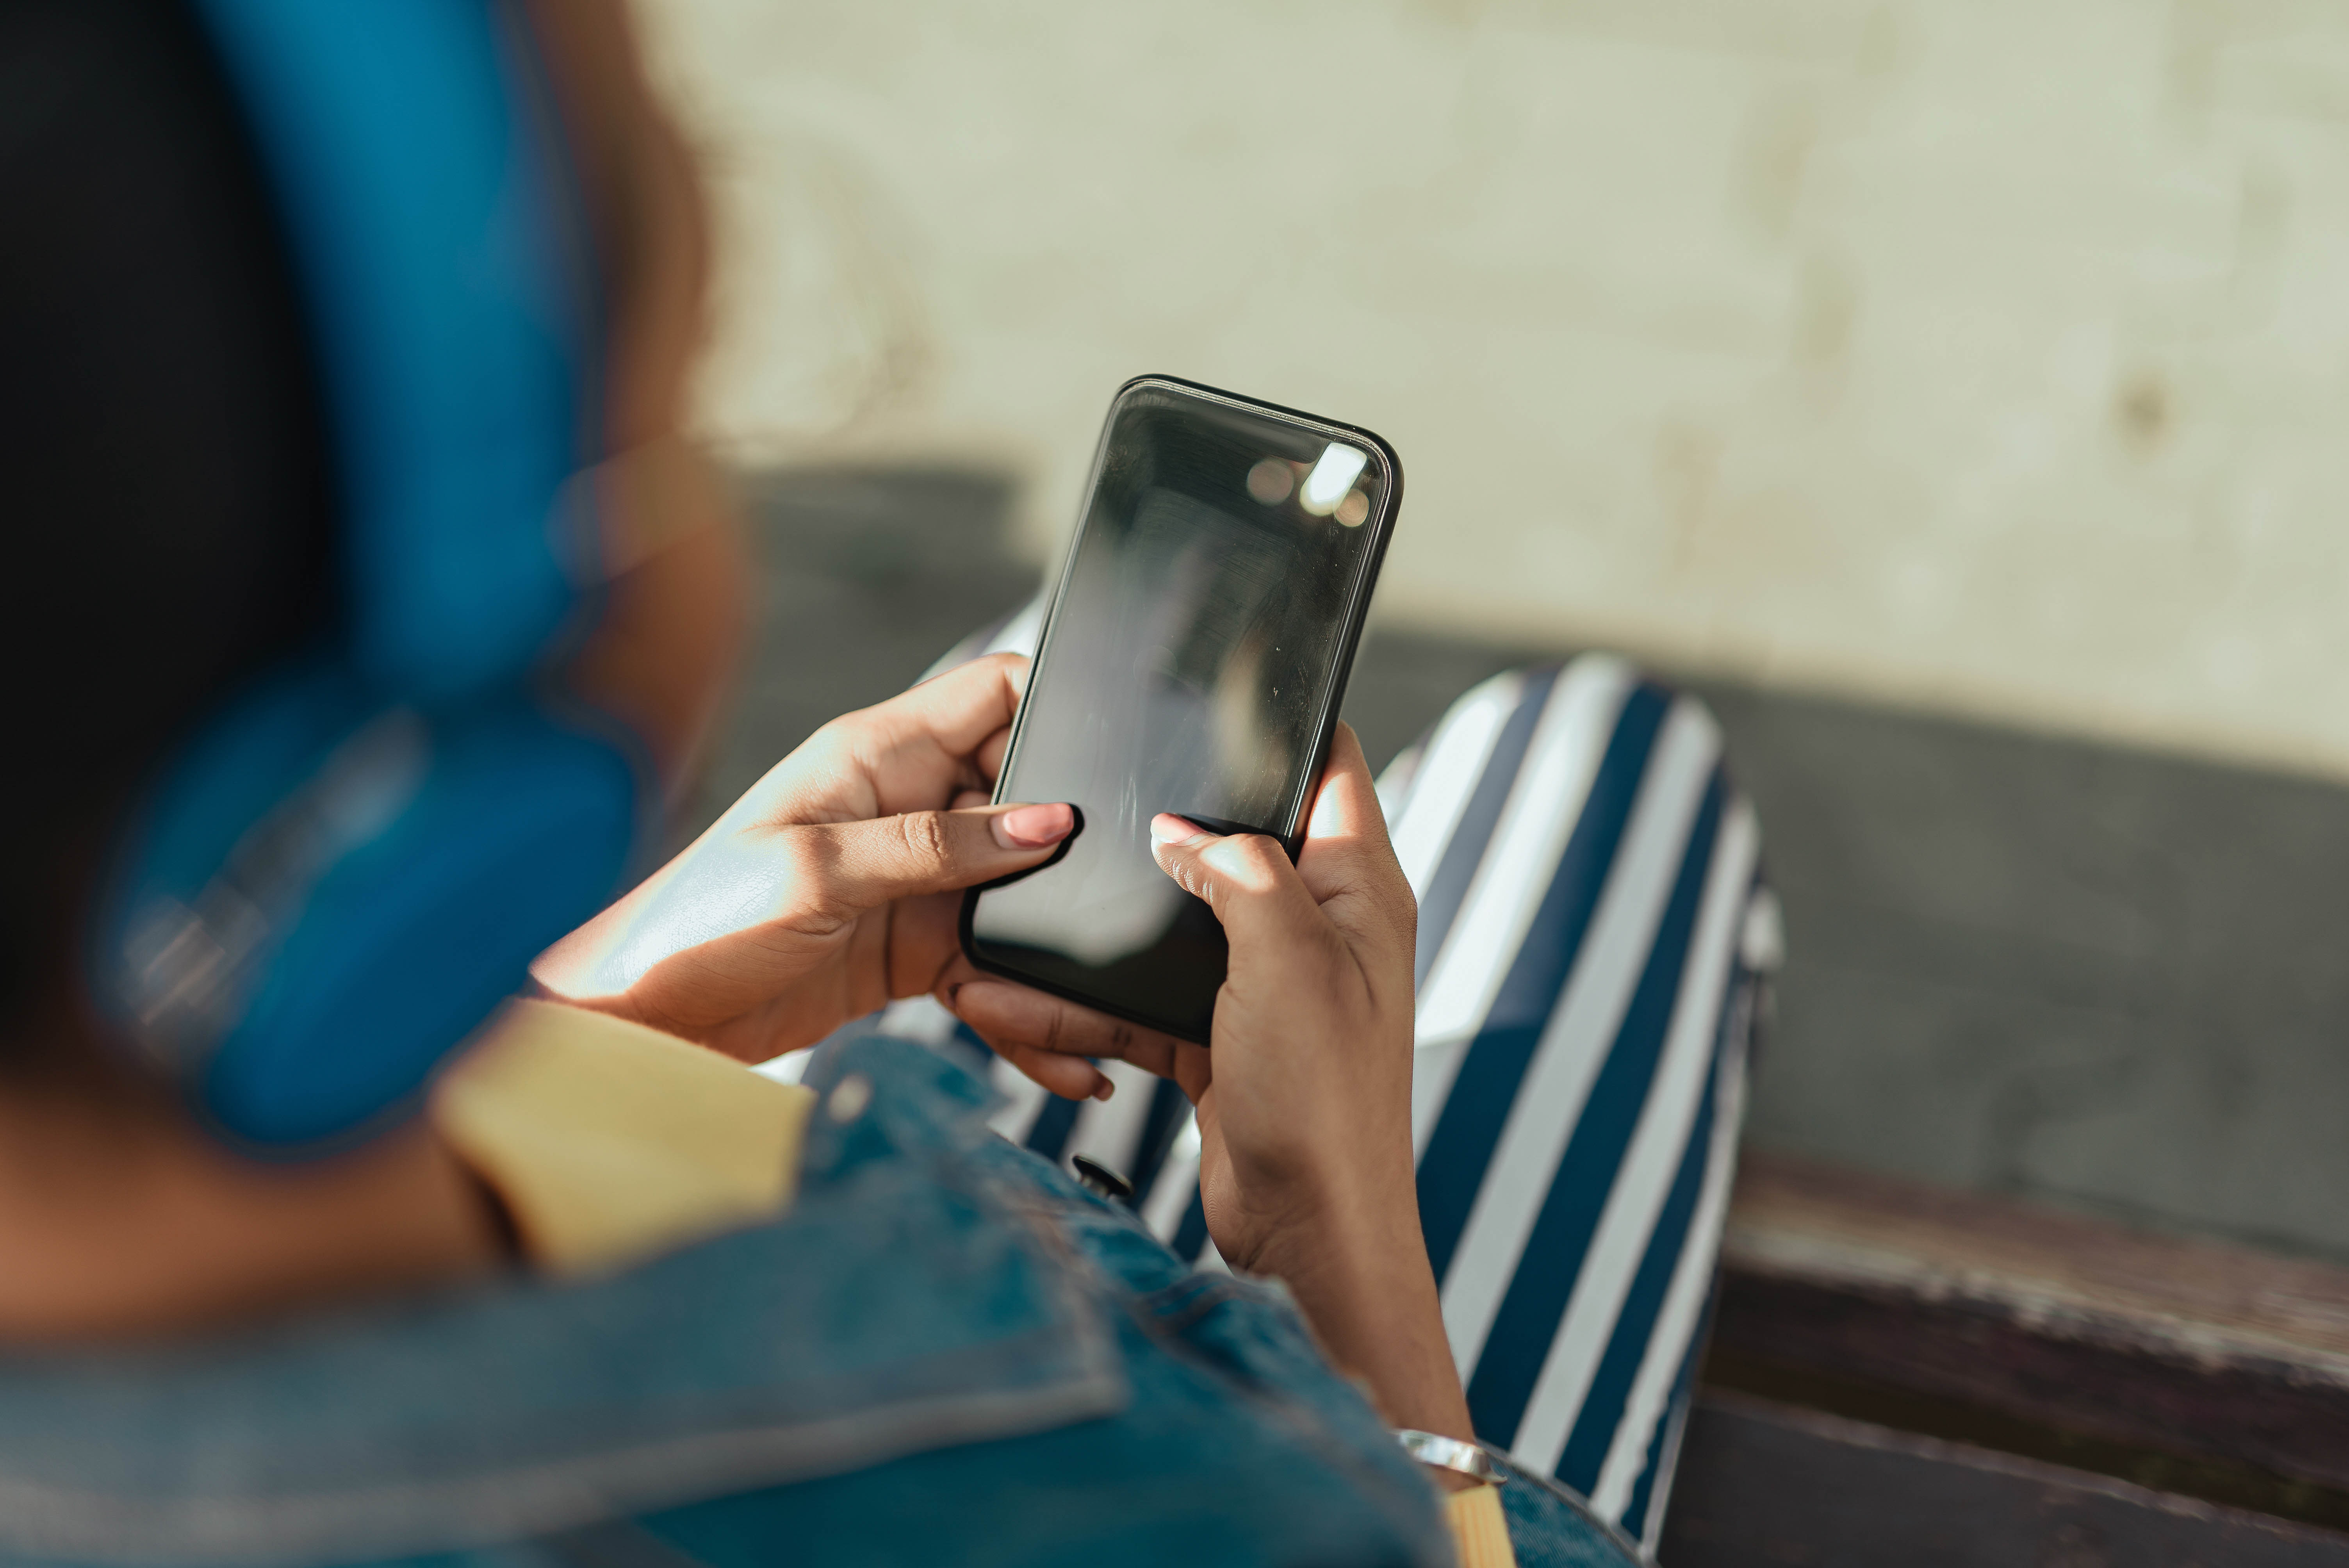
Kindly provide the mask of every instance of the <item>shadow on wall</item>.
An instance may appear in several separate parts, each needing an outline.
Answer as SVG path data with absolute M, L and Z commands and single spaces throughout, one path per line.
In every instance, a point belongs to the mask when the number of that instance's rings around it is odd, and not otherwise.
M 2046 1200 L 2158 1228 L 2217 1233 L 2271 1246 L 2349 1258 L 2349 1142 L 2337 1133 L 2349 1083 L 2349 789 L 2301 779 L 1713 681 L 1692 682 L 1723 722 L 1733 768 L 1758 801 L 1790 936 L 1776 1033 L 1758 1078 L 1749 1134 L 1755 1143 L 1906 1175 Z M 956 639 L 1027 601 L 1039 576 L 1008 544 L 1013 486 L 1000 476 L 961 469 L 786 470 L 744 476 L 765 592 L 765 622 L 689 828 L 699 827 L 823 720 L 900 690 Z M 1375 766 L 1413 739 L 1464 689 L 1495 670 L 1571 653 L 1385 627 L 1366 640 L 1345 707 Z

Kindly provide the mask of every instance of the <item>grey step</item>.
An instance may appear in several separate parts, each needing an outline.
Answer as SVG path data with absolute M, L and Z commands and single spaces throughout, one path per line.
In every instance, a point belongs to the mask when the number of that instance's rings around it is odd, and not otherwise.
M 1723 1273 L 1707 1377 L 1711 1383 L 2010 1450 L 2328 1525 L 2349 1527 L 2349 1269 L 2222 1244 L 2149 1233 L 2025 1203 L 1752 1150 L 1744 1158 L 1723 1249 Z
M 2152 1491 L 2123 1481 L 1734 1394 L 1707 1392 L 1693 1413 L 1658 1559 L 1664 1568 L 2110 1568 L 2138 1564 L 2206 1564 L 2212 1568 L 2332 1568 L 2349 1563 L 2349 1535 Z

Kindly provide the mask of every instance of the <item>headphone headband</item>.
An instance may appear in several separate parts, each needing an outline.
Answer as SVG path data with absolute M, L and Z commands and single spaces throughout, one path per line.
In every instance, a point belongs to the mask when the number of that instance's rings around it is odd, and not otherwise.
M 594 519 L 564 504 L 564 480 L 595 459 L 600 407 L 592 266 L 559 138 L 524 27 L 500 5 L 458 0 L 199 0 L 233 86 L 246 108 L 307 297 L 336 445 L 352 610 L 347 653 L 354 666 L 388 694 L 430 703 L 519 679 L 557 632 L 595 559 Z
M 526 31 L 501 5 L 446 0 L 197 0 L 259 150 L 305 295 L 332 430 L 349 616 L 336 645 L 238 697 L 177 758 L 140 814 L 98 944 L 99 988 L 122 1028 L 223 1134 L 257 1148 L 310 1149 L 359 1133 L 411 1101 L 434 1068 L 525 975 L 530 958 L 607 899 L 632 853 L 641 794 L 629 752 L 609 735 L 537 699 L 531 682 L 567 625 L 597 558 L 592 486 L 565 483 L 593 462 L 601 403 L 589 253 Z

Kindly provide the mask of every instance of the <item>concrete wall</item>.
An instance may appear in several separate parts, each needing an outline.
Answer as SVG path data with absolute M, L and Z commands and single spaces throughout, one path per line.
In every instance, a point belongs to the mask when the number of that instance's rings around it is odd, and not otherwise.
M 1040 561 L 1067 526 L 1107 394 L 1132 373 L 1166 370 L 1370 425 L 1397 444 L 1411 479 L 1381 613 L 1428 627 L 1626 645 L 1671 665 L 2341 774 L 2349 765 L 2349 7 L 2330 0 L 1209 0 L 1174 5 L 1059 0 L 896 6 L 842 0 L 641 0 L 662 78 L 709 159 L 724 220 L 720 339 L 705 389 L 708 426 L 749 461 L 937 458 L 1003 468 L 1022 481 L 1025 539 Z

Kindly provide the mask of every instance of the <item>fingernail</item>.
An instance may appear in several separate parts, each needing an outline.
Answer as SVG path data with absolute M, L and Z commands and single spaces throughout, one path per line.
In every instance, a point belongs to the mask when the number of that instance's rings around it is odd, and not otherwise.
M 1018 807 L 993 819 L 993 833 L 1000 847 L 1015 850 L 1044 847 L 1060 841 L 1071 831 L 1074 822 L 1073 808 L 1062 802 Z
M 1115 1083 L 1105 1076 L 1102 1076 L 1092 1092 L 1091 1098 L 1105 1103 L 1111 1099 L 1115 1090 Z
M 1159 813 L 1152 819 L 1149 829 L 1152 840 L 1162 844 L 1177 845 L 1187 844 L 1211 836 L 1188 820 L 1170 813 Z

